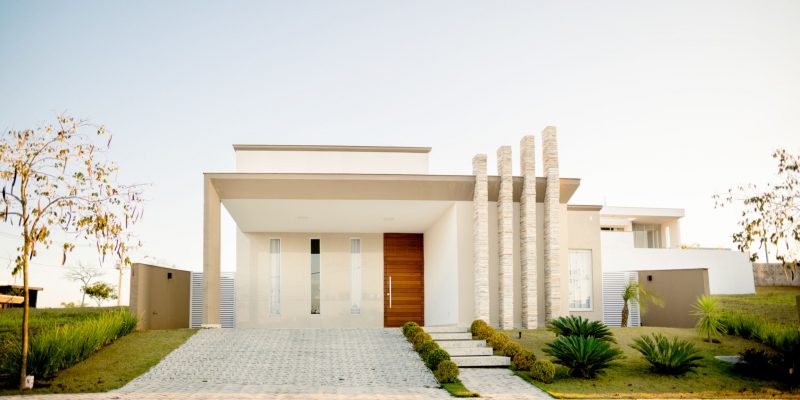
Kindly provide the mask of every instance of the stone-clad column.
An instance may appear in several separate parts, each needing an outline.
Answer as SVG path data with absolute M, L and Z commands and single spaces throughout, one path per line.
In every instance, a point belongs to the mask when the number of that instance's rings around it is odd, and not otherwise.
M 523 179 L 522 190 L 520 198 L 520 234 L 521 298 L 521 317 L 522 328 L 529 329 L 536 329 L 538 324 L 537 277 L 536 189 L 535 160 L 535 138 L 532 134 L 523 137 L 520 143 L 521 157 L 521 174 Z
M 543 140 L 543 149 L 544 173 L 546 177 L 546 187 L 544 199 L 544 262 L 545 304 L 545 321 L 562 316 L 561 303 L 560 253 L 560 245 L 559 241 L 560 229 L 559 213 L 560 193 L 558 163 L 557 136 L 555 127 L 546 127 L 542 134 Z
M 473 253 L 474 275 L 474 318 L 483 320 L 488 323 L 489 319 L 489 257 L 488 234 L 488 192 L 487 159 L 486 154 L 479 154 L 473 157 L 473 173 L 475 177 L 475 184 L 473 202 Z
M 204 177 L 204 209 L 203 278 L 204 295 L 203 316 L 203 327 L 220 327 L 220 275 L 221 253 L 220 212 L 220 198 L 209 177 Z
M 497 204 L 498 236 L 498 253 L 499 261 L 498 265 L 499 305 L 499 328 L 504 329 L 513 329 L 513 300 L 514 296 L 513 283 L 513 189 L 512 166 L 512 151 L 510 146 L 501 146 L 497 151 L 497 167 L 500 178 L 500 185 Z

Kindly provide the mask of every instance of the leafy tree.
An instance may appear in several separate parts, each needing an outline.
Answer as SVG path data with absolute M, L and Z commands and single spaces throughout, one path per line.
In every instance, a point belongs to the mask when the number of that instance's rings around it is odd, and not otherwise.
M 630 280 L 626 285 L 622 295 L 623 302 L 623 306 L 621 314 L 621 327 L 627 327 L 629 316 L 629 303 L 634 301 L 639 305 L 639 309 L 643 312 L 645 311 L 645 299 L 662 308 L 664 304 L 662 299 L 655 294 L 647 291 L 637 282 Z
M 90 286 L 91 281 L 98 276 L 102 275 L 102 271 L 98 268 L 79 263 L 77 266 L 71 266 L 67 268 L 65 275 L 67 279 L 81 283 L 82 298 L 80 304 L 81 307 L 85 305 L 86 288 Z
M 12 273 L 23 275 L 24 302 L 21 332 L 22 342 L 19 387 L 24 390 L 29 344 L 29 268 L 31 260 L 43 249 L 47 249 L 54 243 L 52 235 L 53 231 L 61 231 L 68 240 L 58 243 L 63 250 L 62 264 L 66 262 L 67 254 L 75 248 L 75 243 L 80 240 L 93 240 L 102 265 L 107 255 L 129 265 L 128 251 L 134 241 L 128 226 L 139 220 L 142 214 L 141 185 L 122 185 L 116 181 L 118 166 L 106 160 L 105 154 L 111 143 L 111 137 L 104 127 L 96 126 L 65 116 L 58 116 L 56 123 L 32 129 L 12 130 L 0 134 L 0 182 L 2 189 L 0 200 L 0 219 L 19 232 L 19 246 Z
M 103 282 L 98 282 L 94 284 L 85 288 L 84 293 L 97 302 L 98 307 L 101 306 L 104 301 L 111 299 L 116 299 L 117 295 L 115 290 L 110 284 Z
M 742 185 L 729 189 L 727 193 L 713 196 L 717 208 L 737 204 L 742 206 L 739 224 L 739 230 L 732 235 L 733 240 L 741 251 L 751 252 L 751 261 L 758 261 L 758 250 L 764 251 L 765 261 L 769 263 L 769 248 L 774 249 L 774 258 L 783 264 L 787 271 L 794 275 L 797 271 L 797 261 L 800 256 L 800 155 L 794 155 L 780 149 L 773 152 L 772 157 L 777 160 L 777 183 L 769 184 L 762 190 L 754 184 Z

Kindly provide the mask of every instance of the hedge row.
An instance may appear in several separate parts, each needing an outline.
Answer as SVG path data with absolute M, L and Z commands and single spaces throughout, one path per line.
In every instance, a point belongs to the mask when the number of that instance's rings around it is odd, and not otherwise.
M 443 349 L 419 326 L 414 322 L 407 322 L 402 326 L 403 333 L 406 337 L 425 364 L 433 373 L 436 379 L 441 383 L 454 383 L 458 381 L 459 370 L 456 364 L 450 360 L 449 354 Z

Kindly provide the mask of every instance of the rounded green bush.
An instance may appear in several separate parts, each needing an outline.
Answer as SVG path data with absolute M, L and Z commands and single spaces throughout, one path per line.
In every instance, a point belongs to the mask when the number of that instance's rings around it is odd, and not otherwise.
M 470 332 L 471 332 L 473 336 L 479 336 L 479 332 L 483 331 L 487 328 L 489 328 L 489 326 L 484 320 L 478 319 L 473 321 L 470 327 Z
M 432 351 L 441 348 L 436 342 L 431 340 L 428 340 L 423 342 L 418 346 L 414 349 L 419 353 L 421 359 L 425 360 L 428 354 Z
M 519 371 L 526 371 L 530 369 L 536 360 L 535 355 L 529 350 L 523 349 L 514 356 L 512 362 L 515 368 Z
M 523 350 L 523 347 L 519 344 L 515 342 L 511 342 L 504 348 L 503 355 L 511 358 L 512 359 L 521 351 Z
M 408 337 L 410 333 L 411 328 L 420 326 L 415 322 L 411 321 L 407 321 L 402 327 L 402 331 L 404 335 L 404 336 Z
M 453 361 L 445 360 L 441 361 L 434 372 L 434 377 L 441 383 L 455 383 L 457 380 L 459 374 L 459 370 L 457 365 Z
M 431 336 L 427 333 L 421 330 L 417 332 L 412 334 L 412 335 L 409 339 L 410 342 L 413 346 L 416 351 L 418 348 L 423 342 L 432 340 Z
M 493 349 L 502 353 L 509 344 L 510 340 L 506 334 L 501 332 L 494 332 L 491 336 L 487 341 L 487 342 Z
M 450 360 L 449 354 L 443 349 L 439 348 L 432 351 L 427 355 L 425 362 L 427 367 L 432 371 L 436 371 L 436 370 L 441 362 L 446 360 Z
M 405 336 L 410 340 L 410 339 L 415 333 L 420 332 L 424 332 L 423 328 L 417 325 L 413 325 L 408 328 L 407 332 L 404 332 Z
M 530 376 L 534 379 L 541 382 L 546 383 L 552 383 L 555 377 L 556 369 L 554 365 L 548 360 L 536 360 L 532 365 L 530 369 Z

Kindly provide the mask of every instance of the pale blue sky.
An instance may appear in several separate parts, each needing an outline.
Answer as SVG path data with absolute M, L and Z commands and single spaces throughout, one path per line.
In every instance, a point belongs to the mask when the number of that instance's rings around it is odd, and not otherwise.
M 469 174 L 472 154 L 488 153 L 493 167 L 496 147 L 509 144 L 516 150 L 520 137 L 554 124 L 559 130 L 562 175 L 584 179 L 572 203 L 676 207 L 685 207 L 684 240 L 708 246 L 729 246 L 736 214 L 714 210 L 710 196 L 737 183 L 768 181 L 775 168 L 769 153 L 778 147 L 800 151 L 800 1 L 723 1 L 509 2 L 446 1 L 136 2 L 96 1 L 0 1 L 0 129 L 25 128 L 49 121 L 61 111 L 107 125 L 115 134 L 114 153 L 128 181 L 152 183 L 144 223 L 139 227 L 146 253 L 184 268 L 200 270 L 202 254 L 202 171 L 233 171 L 232 143 L 392 145 L 432 146 L 431 173 Z M 0 257 L 13 253 L 12 239 L 0 237 Z

